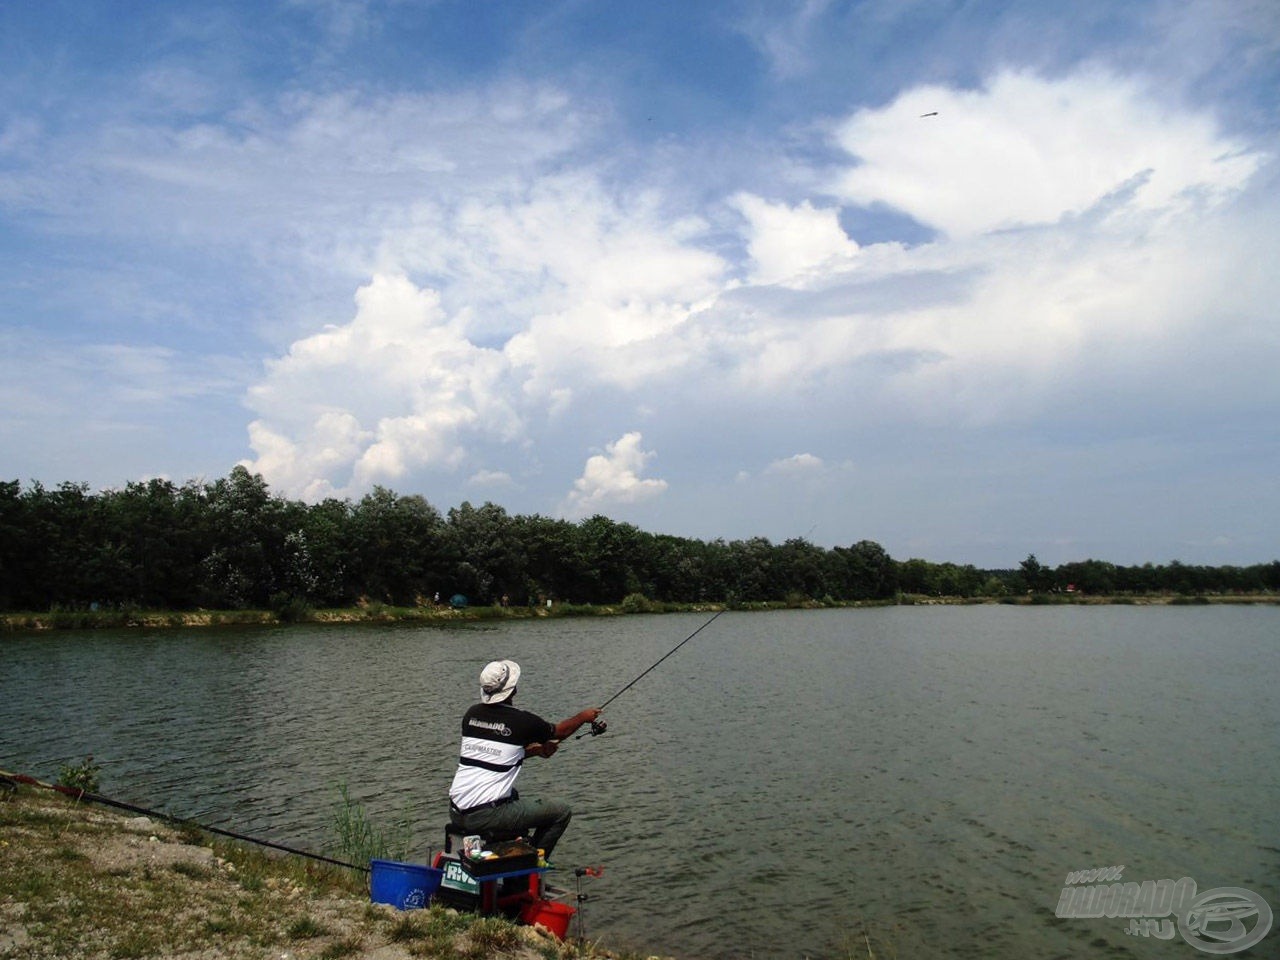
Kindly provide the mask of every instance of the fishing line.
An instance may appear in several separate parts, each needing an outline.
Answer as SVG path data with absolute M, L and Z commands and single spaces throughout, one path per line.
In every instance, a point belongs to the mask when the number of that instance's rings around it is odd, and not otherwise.
M 641 679 L 670 657 L 707 627 L 725 611 L 722 609 L 716 613 L 687 637 L 665 654 L 661 658 L 603 703 L 599 709 L 602 710 L 637 683 Z

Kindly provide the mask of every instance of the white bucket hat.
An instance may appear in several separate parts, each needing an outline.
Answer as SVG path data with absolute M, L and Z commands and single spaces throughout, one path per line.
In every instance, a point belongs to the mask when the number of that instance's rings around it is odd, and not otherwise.
M 500 660 L 488 663 L 480 673 L 481 699 L 483 703 L 490 704 L 502 702 L 508 699 L 514 691 L 522 670 L 516 662 L 509 660 Z

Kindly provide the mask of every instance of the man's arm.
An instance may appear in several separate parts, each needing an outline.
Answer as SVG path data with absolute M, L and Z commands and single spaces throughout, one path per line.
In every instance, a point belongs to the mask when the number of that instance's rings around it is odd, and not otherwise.
M 527 756 L 548 757 L 555 753 L 558 748 L 560 741 L 570 736 L 582 726 L 593 721 L 599 716 L 600 712 L 599 708 L 588 708 L 571 717 L 561 721 L 555 725 L 553 738 L 544 743 L 537 743 L 526 745 L 525 750 Z
M 580 727 L 595 720 L 601 712 L 598 708 L 588 708 L 569 718 L 561 721 L 556 725 L 554 737 L 557 740 L 562 740 L 576 732 Z

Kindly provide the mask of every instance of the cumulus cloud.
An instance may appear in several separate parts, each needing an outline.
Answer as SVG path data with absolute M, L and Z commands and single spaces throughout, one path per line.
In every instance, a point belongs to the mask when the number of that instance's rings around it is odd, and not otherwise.
M 403 276 L 378 276 L 356 294 L 357 312 L 353 320 L 297 341 L 284 357 L 269 362 L 266 378 L 249 391 L 249 403 L 260 415 L 250 426 L 250 442 L 258 457 L 245 464 L 293 493 L 312 498 L 368 489 L 372 484 L 394 482 L 412 469 L 453 469 L 465 461 L 464 435 L 470 431 L 490 434 L 509 441 L 519 428 L 519 416 L 509 404 L 501 384 L 507 366 L 500 352 L 472 345 L 444 314 L 436 291 L 418 288 Z
M 610 507 L 641 503 L 662 495 L 669 488 L 666 481 L 654 478 L 641 478 L 640 474 L 656 453 L 641 449 L 642 435 L 634 431 L 625 434 L 616 441 L 606 446 L 605 453 L 594 455 L 587 460 L 582 476 L 576 480 L 562 507 L 562 514 L 571 518 L 580 518 L 604 511 Z
M 540 286 L 520 329 L 506 342 L 505 355 L 527 374 L 526 392 L 549 395 L 572 384 L 601 383 L 628 388 L 680 366 L 684 358 L 670 344 L 692 312 L 723 289 L 724 260 L 698 244 L 706 225 L 696 217 L 671 217 L 648 195 L 633 196 L 608 194 L 594 176 L 579 174 L 541 180 L 520 203 L 496 204 L 468 211 L 458 237 L 472 250 L 490 251 L 483 268 L 488 281 L 517 272 L 540 278 Z
M 838 223 L 838 211 L 834 209 L 817 209 L 807 200 L 794 207 L 784 204 L 772 204 L 751 194 L 740 194 L 733 202 L 749 223 L 748 249 L 752 262 L 751 282 L 761 284 L 781 283 L 795 285 L 821 271 L 845 264 L 857 253 L 858 247 L 844 232 Z
M 1275 285 L 1246 269 L 1238 245 L 1275 246 L 1267 230 L 1245 226 L 1237 202 L 1268 158 L 1221 134 L 1207 115 L 1167 108 L 1130 80 L 1088 69 L 1054 80 L 1008 71 L 977 90 L 915 87 L 882 109 L 860 111 L 834 128 L 836 141 L 850 154 L 851 164 L 832 180 L 834 190 L 850 204 L 892 206 L 941 232 L 936 241 L 909 248 L 893 243 L 842 247 L 835 218 L 806 205 L 778 205 L 740 196 L 756 284 L 726 294 L 704 320 L 735 353 L 736 383 L 800 401 L 819 382 L 841 397 L 854 397 L 865 422 L 903 419 L 933 425 L 1019 423 L 1069 408 L 1100 411 L 1137 382 L 1169 395 L 1157 371 L 1184 365 L 1210 331 L 1226 340 L 1254 341 L 1260 318 L 1255 307 Z M 787 296 L 762 287 L 786 277 Z
M 1054 223 L 1069 215 L 1080 215 L 1119 190 L 1133 187 L 1125 207 L 1139 211 L 1169 210 L 1205 197 L 1216 199 L 1238 192 L 1259 165 L 1259 157 L 1220 135 L 1208 117 L 1171 109 L 1137 83 L 1100 70 L 1083 70 L 1061 79 L 1047 79 L 1026 72 L 1003 71 L 974 91 L 927 85 L 910 89 L 885 108 L 860 110 L 836 128 L 836 141 L 860 162 L 834 179 L 832 190 L 852 203 L 885 203 L 957 239 L 1020 226 Z
M 1114 409 L 1118 394 L 1144 383 L 1156 395 L 1210 330 L 1224 343 L 1256 341 L 1257 304 L 1275 299 L 1269 272 L 1246 269 L 1248 245 L 1269 235 L 1263 213 L 1244 231 L 1237 201 L 1267 158 L 1221 134 L 1207 116 L 1161 106 L 1134 81 L 1088 70 L 1053 79 L 1006 71 L 975 90 L 915 87 L 882 108 L 855 112 L 830 133 L 850 159 L 824 196 L 769 199 L 743 190 L 724 196 L 721 211 L 736 217 L 746 258 L 739 264 L 712 228 L 713 212 L 673 209 L 659 193 L 610 182 L 597 169 L 525 162 L 529 156 L 559 157 L 548 142 L 506 168 L 490 151 L 478 170 L 468 164 L 480 148 L 463 137 L 382 145 L 394 170 L 403 162 L 418 178 L 417 200 L 377 205 L 378 215 L 351 228 L 375 278 L 359 290 L 355 318 L 299 337 L 250 392 L 252 461 L 274 486 L 308 497 L 350 493 L 424 473 L 460 475 L 475 485 L 528 482 L 510 457 L 534 449 L 555 423 L 590 413 L 596 430 L 638 415 L 687 432 L 690 410 L 746 408 L 766 393 L 779 420 L 940 425 L 1017 424 L 1059 409 Z M 561 508 L 575 515 L 652 498 L 666 489 L 663 481 L 640 479 L 649 457 L 629 432 L 589 463 Z M 420 104 L 394 100 L 366 118 L 348 99 L 328 98 L 309 104 L 290 138 L 331 142 L 331 129 L 382 130 L 389 115 L 419 116 Z M 856 243 L 845 233 L 831 195 L 847 206 L 892 207 L 938 231 L 932 243 Z M 521 101 L 519 135 L 539 144 L 541 128 L 564 130 L 566 121 L 536 98 Z M 821 473 L 818 459 L 801 453 L 763 471 L 771 477 Z M 557 467 L 530 466 L 554 485 Z

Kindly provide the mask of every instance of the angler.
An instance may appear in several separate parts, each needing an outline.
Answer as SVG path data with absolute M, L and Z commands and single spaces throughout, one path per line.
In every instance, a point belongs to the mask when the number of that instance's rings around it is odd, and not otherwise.
M 581 878 L 600 876 L 599 868 L 578 868 L 573 872 L 578 885 L 575 908 L 556 901 L 570 894 L 543 883 L 542 874 L 551 866 L 547 861 L 571 819 L 571 809 L 563 802 L 521 799 L 514 786 L 526 756 L 552 757 L 564 739 L 590 723 L 589 736 L 598 736 L 608 730 L 600 712 L 684 646 L 720 615 L 721 610 L 598 707 L 590 707 L 556 724 L 512 705 L 522 670 L 516 662 L 504 659 L 488 663 L 480 674 L 481 700 L 463 714 L 459 763 L 450 788 L 450 821 L 445 833 L 445 846 L 432 863 L 440 875 L 435 897 L 442 902 L 486 913 L 501 910 L 531 924 L 542 924 L 563 940 L 572 919 L 576 918 L 580 938 L 585 936 L 580 905 L 588 899 L 581 891 Z
M 555 724 L 513 705 L 522 668 L 512 660 L 501 660 L 488 663 L 480 674 L 481 701 L 468 709 L 462 720 L 459 764 L 449 791 L 451 824 L 463 833 L 491 836 L 516 836 L 527 834 L 532 844 L 548 859 L 571 819 L 572 809 L 564 802 L 521 798 L 514 786 L 526 756 L 550 758 L 557 750 L 561 742 L 587 723 L 595 724 L 601 709 L 591 707 Z

